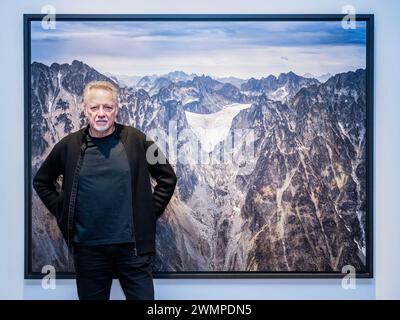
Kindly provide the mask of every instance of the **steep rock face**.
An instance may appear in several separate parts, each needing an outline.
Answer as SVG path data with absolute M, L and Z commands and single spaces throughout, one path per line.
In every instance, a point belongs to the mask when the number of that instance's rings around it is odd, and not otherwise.
M 154 140 L 168 157 L 178 176 L 177 189 L 164 215 L 159 219 L 157 229 L 157 256 L 153 267 L 157 271 L 339 271 L 346 264 L 351 264 L 359 271 L 364 270 L 366 246 L 365 239 L 365 71 L 359 70 L 335 75 L 321 85 L 317 80 L 303 78 L 292 73 L 258 79 L 250 79 L 239 88 L 230 83 L 217 81 L 207 76 L 199 76 L 175 72 L 160 76 L 144 76 L 135 87 L 124 86 L 120 88 L 120 108 L 117 121 L 138 128 Z M 83 127 L 86 123 L 81 107 L 82 91 L 85 84 L 92 80 L 104 80 L 117 83 L 81 62 L 75 61 L 70 65 L 53 63 L 50 67 L 39 63 L 32 63 L 32 175 L 47 155 L 53 145 L 64 136 Z M 73 266 L 55 223 L 33 191 L 33 268 L 39 272 L 43 264 L 54 264 L 59 271 L 71 271 Z M 226 137 L 212 137 L 216 144 L 211 151 L 205 148 L 204 142 L 197 135 L 199 123 L 189 122 L 187 112 L 196 112 L 202 124 L 205 116 L 215 118 L 213 123 L 228 125 Z M 229 159 L 229 153 L 241 156 L 233 162 L 220 161 Z M 254 148 L 242 153 L 242 142 Z M 287 95 L 271 94 L 283 87 Z M 230 146 L 233 135 L 237 144 Z
M 261 101 L 261 105 L 254 105 L 253 110 L 246 110 L 247 123 L 253 123 L 262 115 L 261 123 L 267 123 L 264 137 L 258 145 L 261 149 L 254 172 L 247 180 L 248 192 L 241 212 L 248 237 L 248 256 L 246 270 L 296 271 L 308 270 L 315 271 L 340 271 L 345 264 L 353 265 L 357 270 L 365 270 L 365 118 L 365 70 L 356 71 L 336 75 L 320 86 L 313 86 L 300 90 L 288 106 Z

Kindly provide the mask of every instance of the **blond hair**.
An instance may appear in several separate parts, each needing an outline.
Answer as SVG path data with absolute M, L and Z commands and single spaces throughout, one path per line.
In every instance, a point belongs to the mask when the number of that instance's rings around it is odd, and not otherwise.
M 95 89 L 101 89 L 109 91 L 112 95 L 113 102 L 118 105 L 119 99 L 119 92 L 118 88 L 111 83 L 107 81 L 92 81 L 88 83 L 87 83 L 84 89 L 83 94 L 83 101 L 85 105 L 86 105 L 88 97 L 90 90 Z

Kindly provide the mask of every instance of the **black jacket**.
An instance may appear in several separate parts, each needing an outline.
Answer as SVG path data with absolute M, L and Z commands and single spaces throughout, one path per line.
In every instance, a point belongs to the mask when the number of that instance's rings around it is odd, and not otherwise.
M 136 246 L 138 254 L 155 253 L 155 242 L 156 220 L 163 212 L 173 194 L 177 180 L 173 169 L 164 155 L 154 142 L 146 138 L 145 134 L 135 128 L 116 123 L 114 133 L 120 138 L 128 157 L 131 174 L 131 182 L 134 193 L 132 198 Z M 37 172 L 33 180 L 33 186 L 41 200 L 50 212 L 56 217 L 58 225 L 69 247 L 72 248 L 72 237 L 79 173 L 87 143 L 86 138 L 89 126 L 72 133 L 60 140 L 53 148 Z M 59 175 L 63 175 L 61 192 L 57 192 L 56 181 Z M 156 156 L 159 161 L 147 161 L 146 154 L 150 145 L 149 153 Z M 156 184 L 152 192 L 150 176 L 156 180 Z

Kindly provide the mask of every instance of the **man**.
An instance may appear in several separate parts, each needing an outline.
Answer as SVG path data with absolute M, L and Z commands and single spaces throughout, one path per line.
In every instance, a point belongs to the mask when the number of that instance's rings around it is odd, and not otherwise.
M 95 81 L 87 84 L 84 90 L 83 105 L 85 115 L 89 121 L 87 127 L 68 135 L 55 145 L 39 169 L 33 180 L 33 185 L 38 195 L 48 209 L 55 217 L 68 246 L 73 253 L 79 299 L 109 299 L 110 291 L 113 277 L 117 277 L 127 299 L 139 299 L 154 300 L 154 292 L 151 265 L 152 257 L 155 253 L 155 240 L 156 220 L 163 212 L 173 194 L 176 183 L 175 173 L 163 154 L 154 143 L 138 130 L 115 122 L 118 111 L 118 90 L 113 84 L 103 81 Z M 63 174 L 61 193 L 57 191 L 55 185 L 56 179 Z M 155 179 L 156 184 L 152 192 L 150 176 Z

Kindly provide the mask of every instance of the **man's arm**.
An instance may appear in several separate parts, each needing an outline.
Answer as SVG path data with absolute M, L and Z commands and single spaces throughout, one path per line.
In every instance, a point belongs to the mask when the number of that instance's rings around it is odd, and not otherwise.
M 153 141 L 147 138 L 145 141 L 146 158 L 150 174 L 156 181 L 153 193 L 153 198 L 155 206 L 156 212 L 156 217 L 158 218 L 162 215 L 174 192 L 175 187 L 177 182 L 177 178 L 174 171 L 172 167 L 165 156 L 162 152 Z
M 33 180 L 33 186 L 39 197 L 48 210 L 56 217 L 57 202 L 59 195 L 56 188 L 56 181 L 60 174 L 62 174 L 61 164 L 60 157 L 60 146 L 58 142 L 53 148 L 50 153 L 44 161 L 37 172 Z

